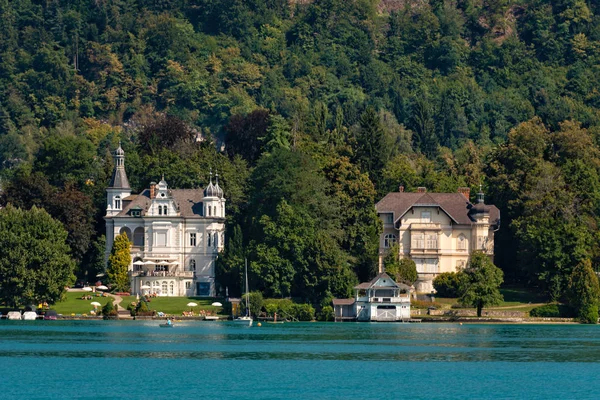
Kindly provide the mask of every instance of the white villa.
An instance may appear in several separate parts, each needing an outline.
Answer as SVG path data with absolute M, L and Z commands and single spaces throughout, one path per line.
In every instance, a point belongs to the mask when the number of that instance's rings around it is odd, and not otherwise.
M 389 193 L 376 204 L 377 212 L 383 222 L 383 232 L 380 239 L 379 260 L 379 269 L 382 273 L 382 262 L 389 249 L 399 243 L 399 256 L 415 260 L 419 280 L 414 284 L 418 293 L 433 293 L 432 281 L 441 272 L 455 272 L 463 268 L 468 264 L 470 255 L 474 250 L 482 250 L 492 258 L 494 253 L 494 233 L 500 228 L 500 213 L 497 207 L 484 204 L 484 194 L 480 191 L 477 195 L 477 204 L 472 204 L 469 200 L 470 188 L 459 188 L 458 193 L 427 193 L 425 188 L 420 188 L 414 193 L 404 192 L 402 185 L 399 192 Z
M 222 190 L 219 186 L 217 173 L 214 185 L 212 181 L 212 172 L 209 185 L 204 189 L 169 189 L 164 177 L 158 184 L 152 182 L 149 188 L 138 194 L 132 194 L 124 166 L 125 154 L 121 146 L 114 152 L 115 169 L 107 191 L 106 236 L 106 260 L 111 252 L 114 238 L 125 231 L 132 244 L 129 270 L 132 294 L 143 294 L 154 293 L 160 296 L 215 296 L 215 262 L 218 252 L 223 249 L 225 224 L 225 201 Z
M 410 287 L 403 284 L 397 284 L 390 276 L 385 273 L 381 273 L 369 282 L 361 283 L 354 288 L 356 296 L 352 299 L 333 299 L 335 319 L 337 321 L 351 320 L 364 321 L 390 322 L 393 321 L 406 321 L 410 320 Z

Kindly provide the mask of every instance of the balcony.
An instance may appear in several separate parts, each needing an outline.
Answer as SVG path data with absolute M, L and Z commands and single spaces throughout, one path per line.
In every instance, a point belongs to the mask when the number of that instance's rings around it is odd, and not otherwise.
M 129 271 L 129 275 L 132 277 L 178 277 L 193 278 L 195 272 L 191 271 Z
M 362 302 L 382 304 L 390 304 L 401 303 L 410 301 L 410 296 L 407 294 L 395 297 L 358 297 L 357 300 L 358 302 Z
M 441 224 L 437 223 L 411 223 L 410 226 L 410 230 L 429 231 L 441 231 Z

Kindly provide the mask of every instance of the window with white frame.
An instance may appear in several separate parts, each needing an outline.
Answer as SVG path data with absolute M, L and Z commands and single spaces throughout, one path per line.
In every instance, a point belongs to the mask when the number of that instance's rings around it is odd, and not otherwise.
M 121 208 L 121 201 L 120 196 L 116 196 L 115 199 L 115 209 L 120 210 Z
M 460 234 L 458 237 L 457 248 L 459 250 L 466 250 L 467 248 L 467 242 L 466 238 L 464 234 Z
M 169 285 L 169 291 L 170 295 L 174 295 L 174 282 L 171 281 Z
M 186 280 L 185 285 L 186 290 L 189 290 L 191 287 L 191 282 L 187 281 Z
M 487 240 L 489 239 L 485 236 L 478 236 L 478 243 L 477 248 L 482 250 L 486 249 L 487 245 Z
M 421 223 L 430 223 L 431 221 L 431 212 L 429 211 L 422 211 L 421 214 Z
M 211 247 L 212 239 L 212 235 L 209 231 L 207 238 L 207 247 Z
M 437 249 L 437 234 L 433 233 L 434 234 L 427 234 L 425 235 L 426 239 L 426 248 L 429 249 Z
M 411 236 L 412 240 L 411 241 L 411 247 L 415 249 L 424 249 L 425 247 L 425 235 L 422 233 L 413 233 Z
M 393 214 L 383 214 L 383 222 L 386 224 L 392 224 L 393 222 Z
M 437 259 L 429 258 L 416 258 L 418 259 L 414 259 L 418 273 L 437 273 L 438 271 L 438 261 Z
M 194 247 L 195 245 L 196 247 L 196 233 L 190 233 L 190 246 Z
M 195 271 L 196 269 L 196 261 L 192 259 L 191 261 L 190 259 L 189 266 L 189 270 L 191 271 Z
M 158 215 L 162 215 L 162 206 L 160 205 L 158 205 Z
M 396 235 L 392 234 L 386 234 L 384 237 L 384 248 L 389 248 L 393 247 L 396 243 L 397 242 L 397 238 Z

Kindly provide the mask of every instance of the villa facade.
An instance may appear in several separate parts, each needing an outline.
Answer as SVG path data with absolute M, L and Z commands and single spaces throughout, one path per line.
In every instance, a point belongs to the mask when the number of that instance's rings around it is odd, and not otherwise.
M 420 188 L 414 193 L 405 192 L 401 186 L 400 191 L 387 194 L 375 207 L 383 223 L 383 232 L 380 239 L 379 258 L 379 270 L 383 273 L 383 258 L 397 243 L 400 257 L 415 260 L 419 279 L 415 284 L 416 291 L 420 293 L 431 293 L 433 289 L 433 279 L 439 274 L 445 272 L 455 272 L 467 266 L 471 253 L 477 250 L 483 251 L 493 259 L 494 251 L 494 233 L 500 228 L 500 213 L 497 207 L 484 204 L 484 195 L 481 191 L 477 195 L 477 202 L 473 205 L 469 200 L 470 189 L 460 187 L 457 193 L 427 193 L 426 188 Z
M 158 184 L 151 182 L 150 187 L 137 194 L 132 194 L 125 170 L 125 154 L 120 145 L 114 154 L 115 162 L 115 169 L 107 191 L 106 232 L 106 260 L 111 252 L 115 236 L 125 232 L 132 243 L 129 270 L 132 294 L 143 294 L 154 293 L 159 296 L 214 296 L 216 292 L 215 283 L 215 261 L 224 244 L 225 218 L 225 200 L 218 182 L 218 174 L 214 185 L 211 177 L 209 185 L 204 189 L 170 189 L 163 177 Z

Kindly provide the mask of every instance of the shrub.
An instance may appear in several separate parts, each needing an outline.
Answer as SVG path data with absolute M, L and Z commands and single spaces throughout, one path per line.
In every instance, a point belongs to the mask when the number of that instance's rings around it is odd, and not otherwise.
M 573 309 L 565 305 L 553 304 L 542 305 L 531 310 L 529 314 L 532 317 L 561 318 L 571 318 L 575 316 Z
M 318 316 L 319 321 L 333 321 L 334 319 L 334 310 L 332 306 L 324 306 Z
M 102 314 L 104 319 L 115 319 L 118 314 L 117 310 L 116 310 L 112 301 L 109 301 L 102 309 Z
M 292 308 L 292 316 L 296 319 L 300 321 L 310 321 L 314 320 L 314 309 L 311 305 L 307 304 L 294 304 Z
M 438 296 L 446 298 L 454 298 L 459 297 L 459 293 L 458 293 L 460 281 L 459 280 L 459 275 L 456 273 L 450 272 L 446 272 L 440 274 L 434 279 L 433 284 Z

